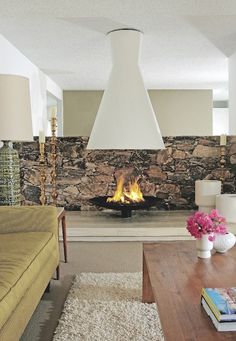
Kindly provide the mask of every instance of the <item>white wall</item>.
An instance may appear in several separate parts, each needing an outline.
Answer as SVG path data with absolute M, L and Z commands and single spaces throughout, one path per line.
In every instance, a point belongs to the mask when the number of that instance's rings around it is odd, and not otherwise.
M 236 53 L 233 54 L 233 55 L 229 57 L 229 134 L 232 135 L 236 135 L 236 95 L 235 97 L 236 91 Z
M 47 76 L 18 50 L 7 40 L 0 34 L 0 74 L 15 74 L 24 76 L 29 78 L 30 83 L 31 101 L 32 114 L 33 128 L 33 135 L 38 136 L 39 132 L 42 128 L 46 128 L 47 122 L 47 90 L 60 100 L 62 101 L 63 97 L 62 89 L 54 82 Z
M 218 135 L 224 134 L 228 135 L 229 133 L 229 109 L 227 108 L 213 108 L 213 135 L 219 136 Z
M 56 107 L 57 115 L 57 136 L 63 136 L 63 112 L 62 101 L 57 98 L 51 94 L 52 93 L 47 92 L 47 119 L 48 117 L 47 126 L 45 132 L 46 136 L 51 136 L 51 117 L 52 113 L 55 109 Z

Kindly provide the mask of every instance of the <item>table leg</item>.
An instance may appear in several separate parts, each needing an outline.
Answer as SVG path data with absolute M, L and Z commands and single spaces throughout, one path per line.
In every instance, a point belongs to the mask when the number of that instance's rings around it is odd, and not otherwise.
M 66 228 L 66 223 L 65 214 L 62 218 L 62 228 L 63 240 L 64 256 L 65 263 L 67 263 L 67 243 Z
M 148 271 L 145 256 L 143 252 L 143 279 L 142 296 L 142 302 L 145 303 L 151 303 L 155 302 L 154 298 L 150 281 L 150 279 Z

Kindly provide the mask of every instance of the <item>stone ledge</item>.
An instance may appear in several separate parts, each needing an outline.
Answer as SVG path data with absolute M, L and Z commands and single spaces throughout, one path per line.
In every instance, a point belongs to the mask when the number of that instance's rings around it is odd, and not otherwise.
M 109 211 L 103 212 L 66 212 L 67 228 L 67 240 L 70 241 L 144 241 L 179 240 L 193 240 L 186 229 L 186 218 L 193 212 L 191 211 L 145 212 L 143 215 L 141 211 L 137 213 L 132 218 L 124 219 L 115 214 L 115 215 Z M 229 224 L 229 231 L 236 234 L 236 224 Z M 59 229 L 60 241 L 61 239 L 61 229 Z

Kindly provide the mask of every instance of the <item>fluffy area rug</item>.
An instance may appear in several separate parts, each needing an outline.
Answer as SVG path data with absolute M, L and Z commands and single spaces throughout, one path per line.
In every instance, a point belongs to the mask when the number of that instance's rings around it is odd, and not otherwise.
M 141 273 L 82 273 L 76 276 L 65 303 L 63 312 L 54 336 L 53 341 L 78 341 L 82 340 L 91 341 L 123 341 L 127 340 L 144 341 L 163 341 L 164 339 L 157 311 L 156 304 L 145 304 L 141 302 Z

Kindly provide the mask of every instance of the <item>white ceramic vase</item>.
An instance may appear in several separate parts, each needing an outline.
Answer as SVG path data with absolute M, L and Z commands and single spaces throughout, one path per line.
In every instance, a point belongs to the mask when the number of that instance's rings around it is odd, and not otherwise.
M 199 258 L 210 258 L 211 256 L 211 251 L 213 248 L 213 242 L 208 239 L 209 235 L 210 234 L 204 234 L 201 239 L 197 239 L 196 241 L 197 249 L 197 254 Z
M 221 234 L 217 234 L 213 243 L 213 246 L 216 251 L 216 252 L 223 253 L 224 253 L 234 246 L 236 241 L 235 235 L 230 232 L 227 233 L 223 235 Z

